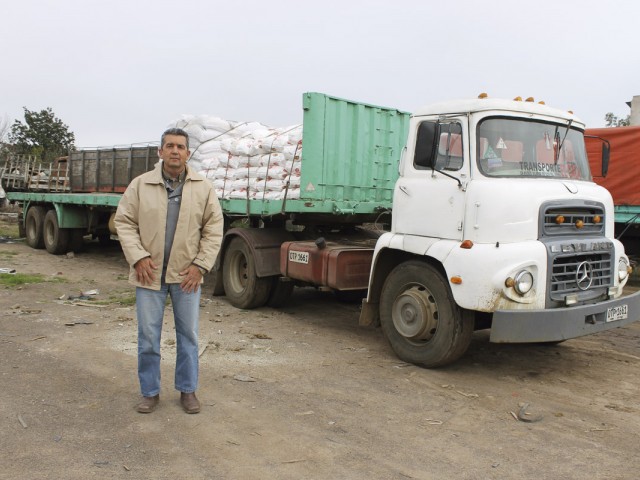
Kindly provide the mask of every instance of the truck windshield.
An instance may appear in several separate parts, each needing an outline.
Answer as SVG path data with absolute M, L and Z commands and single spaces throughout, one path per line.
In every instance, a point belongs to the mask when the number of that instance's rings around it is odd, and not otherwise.
M 477 156 L 479 168 L 484 175 L 492 177 L 538 177 L 583 180 L 591 180 L 582 131 L 571 127 L 570 123 L 553 123 L 538 121 L 517 119 L 510 117 L 491 117 L 481 121 L 478 127 Z

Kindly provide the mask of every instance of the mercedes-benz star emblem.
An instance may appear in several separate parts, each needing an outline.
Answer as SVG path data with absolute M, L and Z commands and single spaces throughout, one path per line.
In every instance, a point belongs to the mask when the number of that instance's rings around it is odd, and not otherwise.
M 576 282 L 579 289 L 584 291 L 590 288 L 593 280 L 592 275 L 593 275 L 592 266 L 586 261 L 584 261 L 578 265 L 576 273 Z

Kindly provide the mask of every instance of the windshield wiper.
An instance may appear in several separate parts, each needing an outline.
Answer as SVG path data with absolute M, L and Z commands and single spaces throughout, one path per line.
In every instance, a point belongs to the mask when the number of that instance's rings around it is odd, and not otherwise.
M 569 131 L 573 121 L 571 118 L 568 122 L 564 136 L 557 149 L 556 156 L 555 154 L 554 164 L 557 164 L 560 156 L 560 154 Z M 558 127 L 556 127 L 556 131 L 555 135 L 558 136 Z

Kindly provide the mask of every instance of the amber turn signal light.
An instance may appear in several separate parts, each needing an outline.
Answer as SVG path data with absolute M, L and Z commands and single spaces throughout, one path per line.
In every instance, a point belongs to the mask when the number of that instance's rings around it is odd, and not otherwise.
M 473 242 L 470 240 L 465 240 L 460 244 L 460 248 L 469 249 L 471 249 L 473 246 Z

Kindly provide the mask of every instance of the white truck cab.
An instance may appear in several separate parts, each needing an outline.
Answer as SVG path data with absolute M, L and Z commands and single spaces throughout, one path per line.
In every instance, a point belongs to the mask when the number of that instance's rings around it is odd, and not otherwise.
M 360 324 L 369 324 L 379 320 L 392 347 L 401 359 L 433 368 L 452 362 L 465 352 L 475 329 L 491 328 L 491 342 L 556 342 L 628 324 L 640 318 L 640 293 L 622 297 L 631 268 L 621 243 L 613 238 L 614 226 L 613 203 L 609 192 L 592 181 L 583 138 L 585 125 L 570 112 L 561 111 L 535 102 L 481 98 L 465 101 L 451 101 L 422 108 L 411 116 L 408 138 L 394 192 L 392 229 L 378 239 L 372 264 L 368 297 L 363 303 Z

